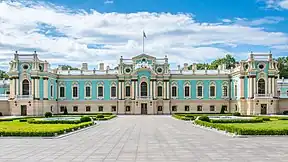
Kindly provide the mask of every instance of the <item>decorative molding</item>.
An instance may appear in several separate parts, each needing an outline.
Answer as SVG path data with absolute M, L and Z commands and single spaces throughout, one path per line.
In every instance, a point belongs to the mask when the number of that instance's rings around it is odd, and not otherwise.
M 209 98 L 212 99 L 216 99 L 217 93 L 216 85 L 215 81 L 210 81 L 209 88 Z M 213 87 L 214 87 L 214 96 L 211 96 L 211 93 L 210 88 Z
M 185 99 L 187 99 L 191 98 L 191 85 L 190 81 L 185 81 L 184 83 L 183 90 L 184 94 L 183 95 Z M 188 96 L 185 96 L 185 88 L 188 87 Z
M 77 82 L 72 82 L 71 91 L 72 89 L 72 99 L 75 100 L 79 99 L 79 83 Z M 73 94 L 73 87 L 77 87 L 77 97 L 74 97 Z
M 196 98 L 199 99 L 203 99 L 204 93 L 203 95 L 204 91 L 204 85 L 202 81 L 197 81 L 196 88 Z M 202 91 L 201 93 L 202 93 L 201 97 L 199 94 L 198 96 L 198 87 L 201 87 Z

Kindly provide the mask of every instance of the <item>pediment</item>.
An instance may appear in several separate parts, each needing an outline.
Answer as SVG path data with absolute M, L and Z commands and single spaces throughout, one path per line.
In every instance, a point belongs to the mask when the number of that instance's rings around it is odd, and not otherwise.
M 145 58 L 149 60 L 155 60 L 156 58 L 152 56 L 148 55 L 144 53 L 139 55 L 138 55 L 132 58 L 132 60 L 135 60 Z

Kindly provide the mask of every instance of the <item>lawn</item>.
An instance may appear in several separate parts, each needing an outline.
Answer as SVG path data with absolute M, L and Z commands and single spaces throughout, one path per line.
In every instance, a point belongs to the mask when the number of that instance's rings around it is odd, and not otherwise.
M 3 136 L 53 136 L 65 133 L 66 132 L 70 132 L 77 129 L 86 127 L 92 125 L 92 122 L 86 122 L 78 124 L 30 124 L 27 122 L 19 122 L 19 120 L 15 120 L 13 121 L 6 121 L 0 122 L 0 135 Z
M 236 128 L 245 128 L 262 129 L 288 129 L 288 120 L 273 120 L 269 121 L 265 121 L 261 123 L 237 123 L 229 124 L 231 123 L 224 124 L 222 125 L 232 126 Z

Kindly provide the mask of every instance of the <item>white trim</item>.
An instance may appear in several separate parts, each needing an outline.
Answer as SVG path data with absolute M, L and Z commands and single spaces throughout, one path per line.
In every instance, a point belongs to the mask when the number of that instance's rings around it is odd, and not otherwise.
M 50 87 L 49 85 L 50 90 L 50 94 L 48 95 L 50 95 L 50 99 L 53 99 L 54 97 L 54 87 L 53 80 L 50 80 Z M 52 88 L 51 89 L 51 87 L 52 87 Z
M 149 92 L 149 88 L 148 79 L 146 76 L 142 76 L 141 79 L 140 83 L 139 84 L 139 96 L 142 97 L 141 93 L 142 91 L 141 83 L 142 84 L 144 81 L 146 83 L 147 87 L 147 94 L 148 98 L 150 94 Z M 144 97 L 146 97 L 145 95 Z
M 191 85 L 189 81 L 185 81 L 183 88 L 184 95 L 183 93 L 183 95 L 185 99 L 190 99 L 191 97 Z M 188 87 L 189 88 L 188 95 L 189 96 L 185 96 L 185 87 Z
M 202 85 L 204 85 L 202 81 L 198 81 L 196 85 L 196 98 L 199 99 L 203 99 L 204 93 L 203 95 L 204 91 L 204 86 Z M 198 96 L 198 87 L 202 87 L 202 95 L 200 96 Z
M 209 112 L 214 112 L 218 109 L 216 109 L 216 105 L 209 105 Z M 214 106 L 214 111 L 211 111 L 211 106 Z
M 178 98 L 178 87 L 177 82 L 175 82 L 173 81 L 171 85 L 171 98 L 174 99 Z M 173 87 L 176 87 L 176 96 L 173 96 Z
M 217 93 L 216 87 L 216 83 L 214 81 L 210 81 L 209 88 L 209 98 L 212 99 L 216 99 Z M 211 93 L 210 88 L 213 87 L 214 87 L 214 96 L 211 96 Z
M 58 98 L 62 100 L 66 98 L 66 88 L 65 83 L 61 82 L 57 85 L 59 85 L 58 91 L 59 89 L 59 94 Z M 65 88 L 64 89 L 64 97 L 61 97 L 61 87 Z
M 20 84 L 20 94 L 23 95 L 23 81 L 26 80 L 28 81 L 29 85 L 29 94 L 27 95 L 31 95 L 32 94 L 31 89 L 32 91 L 32 86 L 31 82 L 28 78 L 24 77 L 26 78 L 22 78 Z M 18 82 L 15 83 L 18 84 Z M 18 81 L 20 80 L 19 78 Z M 17 89 L 16 90 L 17 92 Z
M 112 82 L 110 85 L 110 99 L 114 100 L 117 99 L 117 86 L 116 82 Z M 112 87 L 115 87 L 115 91 L 116 89 L 115 93 L 115 97 L 112 97 Z
M 105 93 L 104 94 L 105 91 L 104 86 L 104 82 L 98 82 L 97 85 L 97 91 L 96 89 L 97 93 L 97 99 L 102 100 L 104 99 Z M 99 96 L 99 91 L 98 91 L 100 86 L 101 88 L 102 86 L 103 94 L 102 92 L 103 96 Z
M 222 83 L 222 91 L 221 98 L 225 98 L 223 99 L 229 98 L 229 83 L 225 81 L 225 82 Z M 225 97 L 224 92 L 224 86 L 228 87 L 227 88 L 227 94 Z
M 124 88 L 124 98 L 126 99 L 127 98 L 131 98 L 132 94 L 131 96 L 132 92 L 131 82 L 127 81 L 125 81 Z M 130 96 L 125 95 L 127 94 L 126 91 L 126 87 L 129 86 L 130 92 Z M 147 86 L 148 88 L 148 85 Z
M 256 82 L 256 87 L 257 89 L 255 93 L 258 94 L 259 94 L 259 82 L 262 78 L 264 81 L 264 86 L 265 90 L 264 88 L 264 94 L 267 94 L 267 80 L 263 77 L 259 77 Z
M 71 87 L 72 93 L 72 99 L 77 100 L 75 99 L 79 99 L 79 86 L 78 82 L 73 82 Z M 77 87 L 77 97 L 73 97 L 73 87 Z
M 88 81 L 89 82 L 85 82 L 84 89 L 84 98 L 89 100 L 90 99 L 92 98 L 92 83 Z M 86 87 L 90 87 L 90 96 L 86 96 Z
M 163 86 L 164 86 L 162 81 L 158 81 L 156 85 L 156 87 L 154 87 L 154 91 L 156 91 L 157 92 L 155 97 L 159 98 L 163 98 L 164 96 L 164 90 Z M 157 95 L 160 94 L 158 92 L 158 88 L 159 86 L 162 87 L 162 96 Z

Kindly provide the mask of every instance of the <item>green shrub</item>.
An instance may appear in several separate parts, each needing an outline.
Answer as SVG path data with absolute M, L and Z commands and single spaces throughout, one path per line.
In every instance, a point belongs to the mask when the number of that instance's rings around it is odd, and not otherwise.
M 80 119 L 81 122 L 87 122 L 91 121 L 91 118 L 88 116 L 82 116 Z
M 281 120 L 288 120 L 288 117 L 279 117 L 276 119 Z
M 288 115 L 288 111 L 283 111 L 284 116 L 285 115 Z
M 104 118 L 104 115 L 102 114 L 97 114 L 96 118 Z
M 214 120 L 210 120 L 211 123 L 259 123 L 263 122 L 263 119 L 259 118 L 254 118 L 252 119 L 224 119 Z
M 20 119 L 19 122 L 27 122 L 27 119 Z
M 225 114 L 225 109 L 223 105 L 221 108 L 220 114 Z
M 2 112 L 0 112 L 0 116 L 3 116 Z
M 236 112 L 231 115 L 235 116 L 240 116 L 242 115 L 238 112 Z
M 52 113 L 50 112 L 46 112 L 45 115 L 46 118 L 52 117 Z
M 27 122 L 30 124 L 79 124 L 82 122 L 79 120 L 41 120 L 29 119 Z
M 197 119 L 203 121 L 210 122 L 210 120 L 208 116 L 201 116 Z
M 264 121 L 270 121 L 270 117 L 257 117 L 257 119 L 262 119 Z

